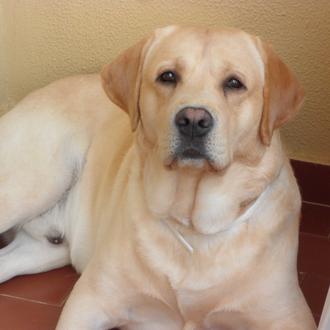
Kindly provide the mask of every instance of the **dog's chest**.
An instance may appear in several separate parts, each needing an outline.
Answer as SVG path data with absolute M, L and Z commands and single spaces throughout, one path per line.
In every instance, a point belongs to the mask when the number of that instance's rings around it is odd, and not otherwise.
M 182 318 L 185 322 L 192 321 L 196 323 L 202 323 L 209 313 L 216 307 L 217 303 L 216 299 L 206 291 L 180 290 L 176 292 L 177 304 L 178 309 L 180 314 Z
M 165 296 L 160 293 L 161 300 L 166 301 L 166 303 L 171 305 L 171 309 L 176 311 L 185 322 L 191 321 L 197 324 L 203 323 L 203 320 L 206 319 L 209 314 L 216 309 L 224 307 L 230 301 L 236 290 L 233 284 L 237 280 L 237 276 L 236 272 L 231 274 L 229 279 L 215 267 L 211 270 L 203 267 L 206 265 L 201 265 L 202 268 L 198 270 L 195 266 L 193 270 L 188 270 L 189 266 L 187 265 L 186 273 L 183 269 L 181 273 L 179 272 L 168 274 L 168 291 L 163 290 L 162 292 Z M 170 299 L 167 292 L 171 290 Z M 204 272 L 200 270 L 204 268 Z
M 136 299 L 135 303 L 131 304 L 127 312 L 129 316 L 129 320 L 135 322 L 141 322 L 141 318 L 146 318 L 144 322 L 149 323 L 156 314 L 157 316 L 157 321 L 159 321 L 163 324 L 181 323 L 185 324 L 189 323 L 196 324 L 203 324 L 212 311 L 217 307 L 219 302 L 215 294 L 206 291 L 182 290 L 170 290 L 172 291 L 156 297 L 148 296 L 144 294 L 135 297 Z

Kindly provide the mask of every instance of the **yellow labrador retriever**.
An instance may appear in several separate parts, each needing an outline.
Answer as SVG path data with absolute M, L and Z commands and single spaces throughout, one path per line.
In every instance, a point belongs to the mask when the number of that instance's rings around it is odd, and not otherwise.
M 282 149 L 278 129 L 298 111 L 303 99 L 303 92 L 293 74 L 268 45 L 253 36 L 238 30 L 210 30 L 171 26 L 160 29 L 125 52 L 103 69 L 102 74 L 73 77 L 59 81 L 31 94 L 0 120 L 0 232 L 16 231 L 16 238 L 0 252 L 0 283 L 17 275 L 44 271 L 71 263 L 82 274 L 67 302 L 58 325 L 60 330 L 121 328 L 139 330 L 221 330 L 315 330 L 315 323 L 298 285 L 296 266 L 300 204 L 299 191 L 288 160 Z

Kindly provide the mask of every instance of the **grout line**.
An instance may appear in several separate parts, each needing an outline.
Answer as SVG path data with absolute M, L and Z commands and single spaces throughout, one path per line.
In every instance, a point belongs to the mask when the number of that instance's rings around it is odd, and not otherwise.
M 304 273 L 304 277 L 303 278 L 305 282 L 306 278 L 310 278 L 312 276 L 318 278 L 320 280 L 325 281 L 330 284 L 330 276 L 323 274 L 315 273 L 312 271 L 303 271 L 299 270 L 298 273 Z
M 330 205 L 321 203 L 307 201 L 303 200 L 302 202 L 306 204 L 314 205 L 318 206 L 327 207 L 325 208 L 330 208 Z
M 26 302 L 40 304 L 53 307 L 61 308 L 62 306 L 56 304 L 48 303 L 41 301 L 30 299 L 25 298 L 21 297 L 14 296 L 7 294 L 0 294 L 0 298 L 2 296 L 8 298 L 19 300 Z
M 324 235 L 322 235 L 317 233 L 305 232 L 301 231 L 300 230 L 299 235 L 312 237 L 315 238 L 319 238 L 321 240 L 327 240 L 325 241 L 329 240 L 330 236 L 329 238 L 330 234 L 328 237 L 328 234 Z

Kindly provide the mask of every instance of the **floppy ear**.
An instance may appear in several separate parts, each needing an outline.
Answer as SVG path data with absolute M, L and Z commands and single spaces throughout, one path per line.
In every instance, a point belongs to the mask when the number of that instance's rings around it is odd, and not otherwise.
M 273 131 L 287 122 L 297 113 L 303 101 L 304 95 L 303 89 L 294 75 L 288 67 L 281 60 L 275 53 L 270 44 L 263 43 L 262 49 L 265 66 L 265 80 L 263 93 L 264 97 L 263 111 L 261 120 L 260 131 L 260 135 L 262 142 L 266 145 L 270 145 Z
M 145 55 L 151 43 L 153 38 L 145 38 L 119 55 L 113 62 L 107 65 L 102 69 L 101 74 L 103 88 L 110 99 L 117 105 L 129 114 L 132 130 L 135 131 L 138 124 L 140 115 L 139 104 L 139 98 L 142 75 L 142 71 Z

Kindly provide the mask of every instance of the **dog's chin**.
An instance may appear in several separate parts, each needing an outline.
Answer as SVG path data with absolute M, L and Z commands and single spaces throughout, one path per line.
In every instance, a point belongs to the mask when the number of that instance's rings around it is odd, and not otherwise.
M 187 168 L 199 170 L 204 170 L 206 169 L 208 165 L 208 161 L 206 159 L 198 158 L 178 158 L 176 162 L 179 169 L 180 168 Z
M 190 150 L 188 149 L 180 153 L 176 153 L 169 156 L 165 159 L 164 164 L 166 168 L 173 170 L 183 168 L 191 169 L 196 170 L 216 172 L 222 171 L 225 167 L 220 165 L 215 162 L 207 155 L 202 154 L 197 150 Z

